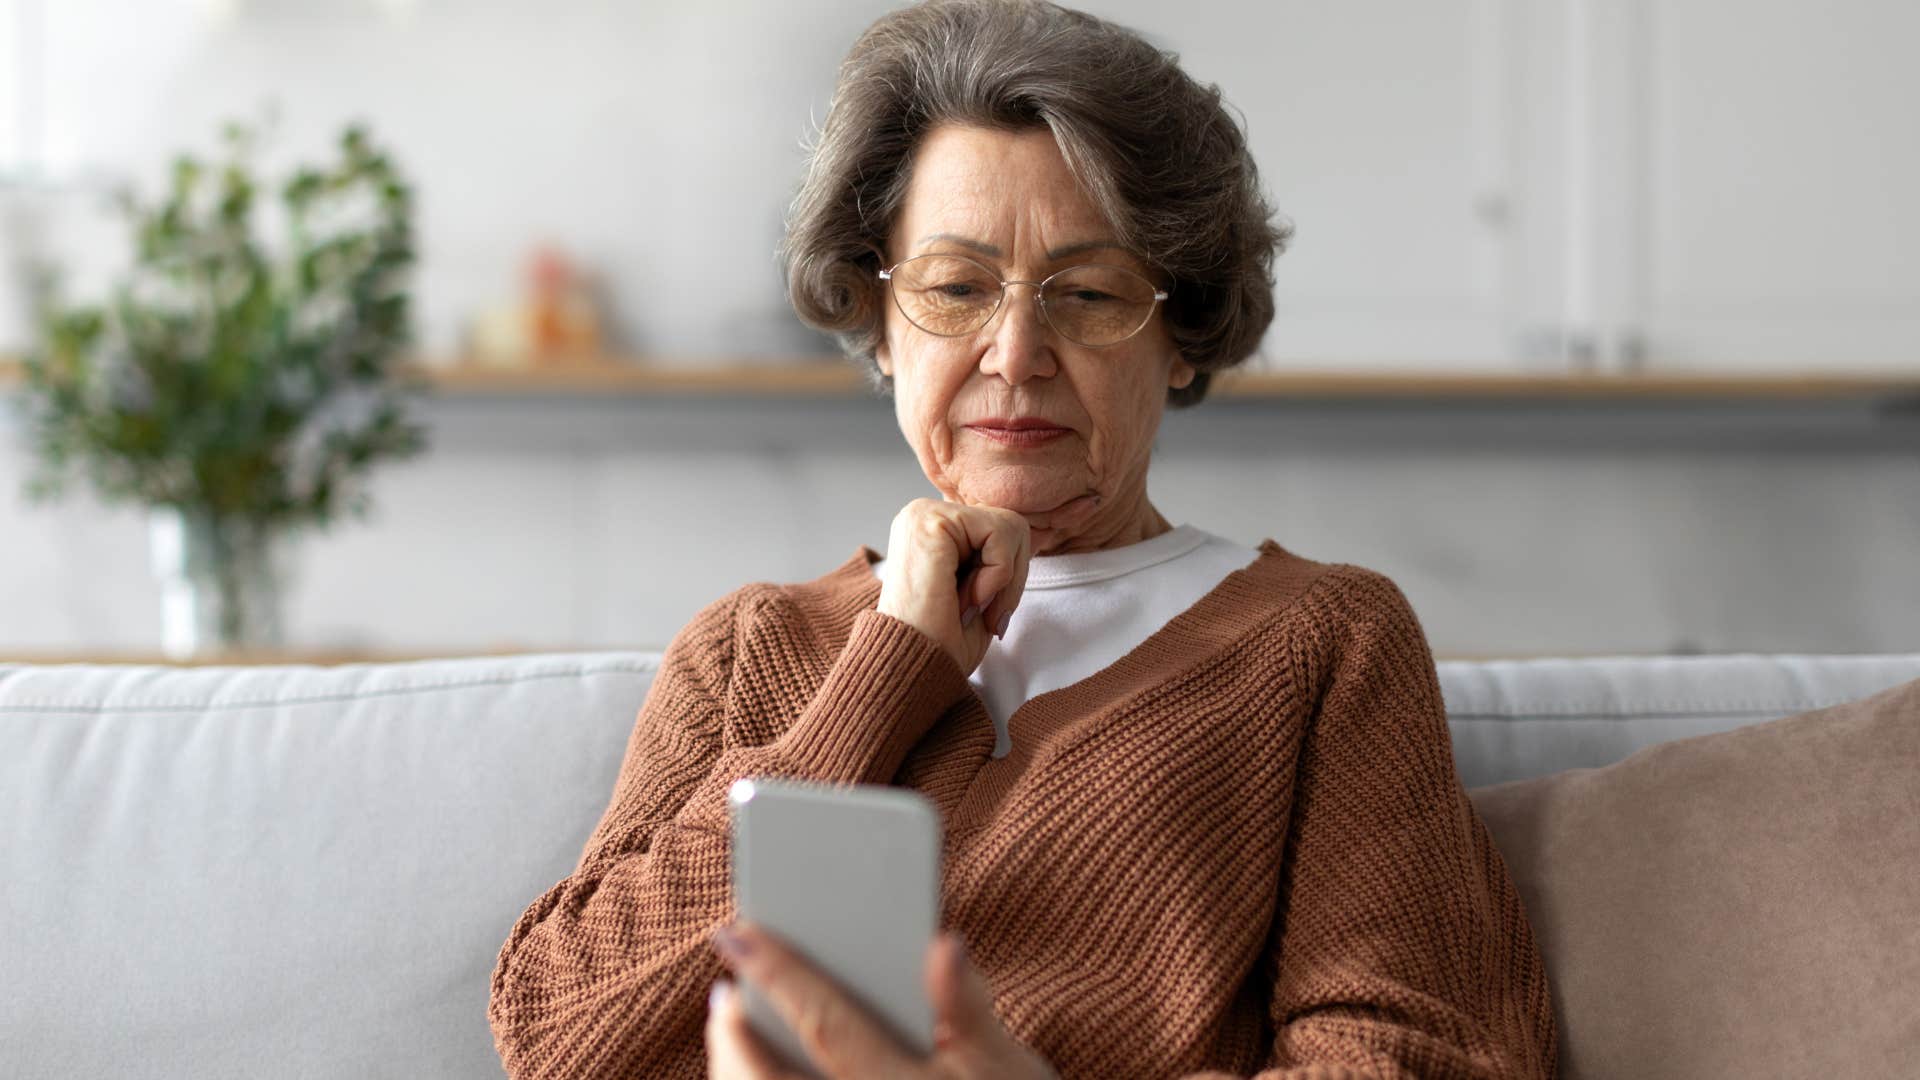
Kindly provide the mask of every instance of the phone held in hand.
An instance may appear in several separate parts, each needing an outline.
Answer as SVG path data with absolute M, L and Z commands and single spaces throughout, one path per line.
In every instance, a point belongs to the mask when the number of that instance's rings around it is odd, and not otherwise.
M 771 930 L 800 951 L 890 1029 L 904 1046 L 922 1055 L 932 1052 L 934 1017 L 924 986 L 925 953 L 936 932 L 939 906 L 941 829 L 937 809 L 918 791 L 882 785 L 832 785 L 757 776 L 736 781 L 729 789 L 733 889 L 739 916 Z M 737 986 L 751 1027 L 787 1066 L 818 1077 L 798 1040 L 755 986 L 741 978 Z

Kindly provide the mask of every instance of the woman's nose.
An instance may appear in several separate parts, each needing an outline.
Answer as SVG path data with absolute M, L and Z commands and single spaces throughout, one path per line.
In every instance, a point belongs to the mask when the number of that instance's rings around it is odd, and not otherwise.
M 980 366 L 982 373 L 998 375 L 1015 386 L 1031 377 L 1054 375 L 1056 366 L 1047 327 L 1039 307 L 1037 286 L 1023 282 L 1008 284 L 1000 308 L 994 317 L 997 322 L 988 324 L 992 335 Z

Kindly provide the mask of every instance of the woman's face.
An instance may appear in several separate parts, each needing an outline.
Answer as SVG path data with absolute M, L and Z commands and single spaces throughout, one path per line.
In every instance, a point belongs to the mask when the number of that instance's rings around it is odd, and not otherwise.
M 1195 375 L 1173 346 L 1159 310 L 1136 335 L 1111 347 L 1091 348 L 1063 339 L 1041 319 L 1033 286 L 1012 285 L 987 326 L 966 337 L 942 337 L 920 330 L 889 299 L 884 340 L 876 352 L 881 371 L 893 378 L 898 422 L 930 482 L 950 501 L 1011 509 L 1030 518 L 1035 553 L 1090 549 L 1140 539 L 1132 531 L 1151 510 L 1144 498 L 1149 457 L 1169 387 L 1186 386 Z M 1114 236 L 1076 181 L 1047 129 L 1012 132 L 948 125 L 930 130 L 915 154 L 907 196 L 892 229 L 885 263 L 934 252 L 969 256 L 1008 280 L 1039 281 L 1067 266 L 1096 261 L 1128 267 L 1165 286 L 1147 264 L 1115 245 Z M 1063 430 L 1056 434 L 1008 435 L 1002 423 L 1037 419 Z M 1052 514 L 1085 495 L 1098 495 L 1059 514 Z

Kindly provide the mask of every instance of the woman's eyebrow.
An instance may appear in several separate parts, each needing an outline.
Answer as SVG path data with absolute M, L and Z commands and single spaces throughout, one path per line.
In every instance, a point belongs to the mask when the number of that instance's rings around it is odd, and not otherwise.
M 1126 250 L 1116 242 L 1109 240 L 1088 240 L 1065 245 L 1047 252 L 1046 257 L 1052 261 L 1093 250 L 1102 249 Z M 935 233 L 922 238 L 922 244 L 934 241 L 946 241 L 995 258 L 1001 257 L 1003 253 L 999 247 L 950 233 Z

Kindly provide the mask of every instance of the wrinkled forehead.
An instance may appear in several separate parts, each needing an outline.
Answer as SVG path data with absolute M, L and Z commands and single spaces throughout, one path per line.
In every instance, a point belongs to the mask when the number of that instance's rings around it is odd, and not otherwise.
M 1138 267 L 1140 260 L 1118 245 L 1113 230 L 1069 168 L 1048 130 L 1012 132 L 950 127 L 931 131 L 916 151 L 903 204 L 888 239 L 889 257 L 899 259 L 936 250 L 967 254 L 1005 267 L 1011 260 L 1108 261 Z

